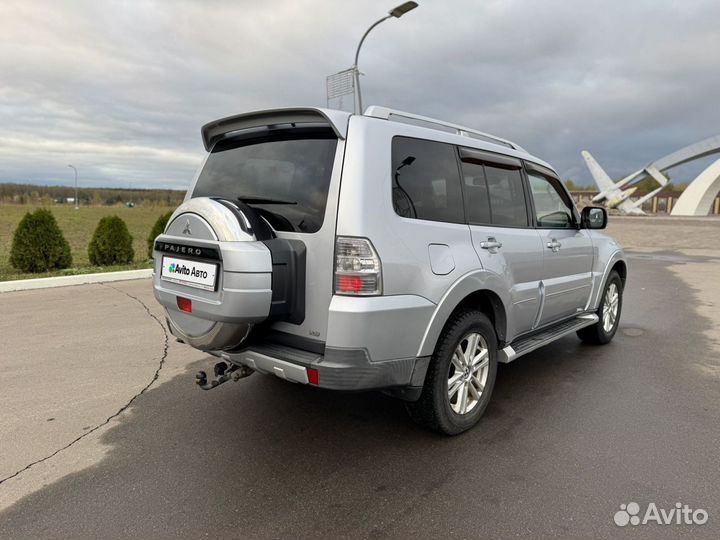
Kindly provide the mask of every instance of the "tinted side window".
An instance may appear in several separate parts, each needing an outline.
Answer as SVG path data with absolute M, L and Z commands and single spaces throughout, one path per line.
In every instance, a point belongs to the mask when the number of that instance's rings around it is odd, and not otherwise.
M 557 188 L 550 179 L 535 173 L 529 172 L 528 177 L 535 209 L 536 218 L 539 228 L 574 228 L 574 224 L 573 213 L 564 200 Z
M 394 137 L 392 144 L 393 177 L 392 184 L 392 194 L 393 206 L 397 214 L 403 217 L 435 221 L 458 223 L 464 223 L 464 214 L 459 174 L 455 147 L 447 144 L 402 137 Z
M 491 224 L 491 219 L 490 207 L 487 187 L 483 165 L 478 163 L 462 162 L 462 169 L 465 191 L 466 205 L 469 222 L 473 224 Z
M 520 169 L 508 169 L 495 166 L 491 164 L 485 164 L 484 168 L 488 187 L 492 220 L 492 224 L 504 226 L 528 227 L 526 204 L 523 189 L 522 175 Z

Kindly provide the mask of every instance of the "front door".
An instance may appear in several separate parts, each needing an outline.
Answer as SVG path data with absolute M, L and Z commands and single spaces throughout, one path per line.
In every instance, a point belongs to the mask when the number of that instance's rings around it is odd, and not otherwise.
M 573 203 L 557 178 L 532 170 L 527 173 L 534 207 L 535 219 L 543 248 L 543 305 L 538 326 L 542 326 L 571 316 L 582 310 L 586 304 L 591 291 L 593 254 L 592 242 L 586 230 L 580 229 Z

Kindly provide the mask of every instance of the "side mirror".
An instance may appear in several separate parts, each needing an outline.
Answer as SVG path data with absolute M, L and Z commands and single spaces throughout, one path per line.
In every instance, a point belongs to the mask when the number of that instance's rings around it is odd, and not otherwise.
M 607 209 L 600 207 L 586 207 L 582 209 L 581 218 L 581 222 L 582 228 L 589 229 L 603 229 L 606 227 L 608 218 Z

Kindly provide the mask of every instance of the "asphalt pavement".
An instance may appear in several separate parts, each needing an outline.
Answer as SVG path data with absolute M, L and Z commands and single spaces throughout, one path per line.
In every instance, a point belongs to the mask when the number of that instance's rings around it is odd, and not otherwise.
M 324 391 L 257 374 L 206 393 L 194 386 L 193 372 L 213 366 L 210 357 L 168 339 L 148 280 L 0 294 L 0 407 L 0 509 L 0 538 L 429 538 L 550 537 L 716 538 L 720 536 L 720 363 L 711 312 L 720 295 L 715 284 L 712 298 L 680 277 L 686 264 L 709 283 L 720 274 L 720 260 L 666 253 L 633 256 L 619 332 L 610 346 L 585 346 L 572 335 L 500 368 L 492 403 L 477 428 L 455 438 L 441 437 L 415 426 L 405 414 L 403 403 L 379 393 L 347 394 Z M 705 525 L 615 525 L 613 515 L 630 502 L 670 509 L 678 502 L 706 510 L 710 518 Z

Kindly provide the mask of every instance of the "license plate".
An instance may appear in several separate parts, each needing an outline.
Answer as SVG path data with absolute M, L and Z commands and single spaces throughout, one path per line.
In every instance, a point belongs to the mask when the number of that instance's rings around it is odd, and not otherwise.
M 205 290 L 214 291 L 216 287 L 218 265 L 205 263 L 170 257 L 163 257 L 161 275 L 161 279 L 167 281 Z

